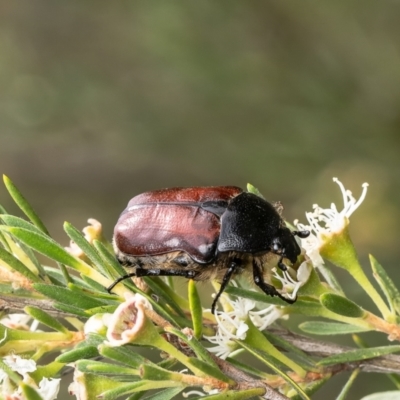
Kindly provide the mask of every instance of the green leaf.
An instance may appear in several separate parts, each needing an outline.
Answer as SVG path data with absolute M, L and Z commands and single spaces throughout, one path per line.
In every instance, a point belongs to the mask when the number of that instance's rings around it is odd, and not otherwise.
M 42 280 L 36 275 L 27 267 L 12 254 L 6 250 L 0 247 L 0 259 L 11 268 L 24 276 L 29 280 L 33 282 L 39 282 Z
M 145 398 L 145 399 L 158 400 L 171 400 L 183 390 L 183 388 L 179 387 L 174 387 L 176 388 L 171 388 L 164 390 L 161 391 L 155 394 L 150 395 L 150 396 Z M 126 399 L 130 400 L 130 398 Z
M 302 368 L 307 370 L 314 369 L 316 364 L 313 358 L 309 356 L 304 352 L 294 345 L 283 339 L 280 335 L 276 335 L 268 331 L 264 331 L 263 334 L 274 346 L 289 353 L 290 352 L 294 354 L 297 358 L 296 363 L 300 365 Z
M 9 193 L 15 202 L 24 213 L 33 223 L 35 225 L 43 232 L 48 235 L 49 234 L 47 229 L 41 220 L 25 198 L 11 180 L 5 175 L 3 175 L 3 179 L 6 187 Z
M 369 255 L 371 265 L 374 277 L 380 286 L 386 297 L 389 303 L 392 312 L 400 315 L 400 293 L 396 286 L 392 280 L 388 275 L 380 263 L 371 255 Z
M 263 388 L 254 388 L 250 389 L 238 391 L 230 390 L 221 392 L 217 394 L 195 398 L 193 400 L 199 399 L 220 400 L 242 400 L 254 398 L 256 396 L 260 396 L 264 395 L 266 390 Z
M 385 346 L 351 350 L 346 352 L 330 356 L 320 361 L 316 364 L 324 366 L 336 364 L 347 363 L 378 357 L 384 355 L 395 353 L 400 351 L 400 345 L 395 345 L 391 346 Z
M 125 270 L 117 260 L 114 253 L 111 253 L 107 247 L 101 242 L 97 240 L 93 240 L 93 245 L 99 254 L 103 261 L 103 262 L 107 264 L 110 268 L 109 267 L 110 272 L 114 270 L 115 272 L 114 277 L 118 277 L 127 273 L 126 272 Z
M 25 312 L 32 317 L 44 325 L 45 325 L 55 330 L 60 332 L 67 333 L 69 332 L 68 329 L 57 320 L 44 311 L 35 307 L 29 306 L 28 306 L 24 308 Z
M 400 391 L 387 391 L 385 392 L 379 392 L 372 394 L 366 396 L 359 400 L 399 400 L 400 398 Z
M 325 293 L 320 296 L 320 301 L 322 305 L 330 311 L 339 315 L 352 318 L 361 318 L 365 316 L 365 311 L 360 307 L 352 301 L 344 297 L 337 294 L 331 293 Z
M 242 347 L 266 365 L 273 371 L 280 376 L 293 387 L 296 392 L 300 395 L 303 400 L 310 400 L 308 396 L 298 384 L 271 361 L 271 357 L 266 354 L 258 349 L 244 342 L 238 340 L 234 340 L 238 345 Z
M 52 378 L 58 375 L 60 371 L 65 365 L 64 363 L 60 363 L 53 361 L 48 364 L 44 365 L 37 365 L 37 369 L 29 375 L 36 381 L 34 382 L 40 382 L 44 377 L 48 378 Z
M 259 368 L 258 367 L 249 365 L 249 363 L 241 362 L 234 358 L 228 357 L 225 360 L 242 371 L 254 376 L 265 379 L 270 379 L 271 375 L 263 371 Z
M 221 372 L 218 368 L 203 361 L 199 359 L 192 357 L 190 359 L 190 364 L 194 366 L 203 372 L 207 375 L 215 378 L 224 382 L 232 384 L 234 382 L 233 381 Z
M 0 358 L 0 368 L 2 371 L 6 371 L 8 378 L 16 385 L 18 385 L 22 380 L 21 376 L 10 368 L 3 360 L 4 359 Z M 2 325 L 0 325 L 0 329 L 1 331 L 2 337 L 6 338 L 7 335 L 10 330 Z
M 308 321 L 299 325 L 299 327 L 302 331 L 310 334 L 319 335 L 329 335 L 350 334 L 354 333 L 370 331 L 371 329 L 361 327 L 342 323 L 329 322 L 321 321 Z
M 57 362 L 64 363 L 69 363 L 81 360 L 93 358 L 99 356 L 99 353 L 96 346 L 85 346 L 83 347 L 77 348 L 62 354 L 55 359 Z
M 324 378 L 316 381 L 310 382 L 308 382 L 306 387 L 304 389 L 305 393 L 310 396 L 317 392 L 325 383 L 331 379 L 331 375 L 327 374 Z M 295 396 L 290 397 L 290 400 L 301 400 L 300 396 L 296 394 Z
M 97 268 L 98 270 L 107 275 L 108 275 L 108 271 L 105 267 L 104 263 L 101 257 L 94 247 L 89 243 L 81 232 L 71 224 L 65 221 L 64 225 L 64 229 L 67 234 L 70 238 L 84 253 L 91 261 Z
M 195 282 L 191 279 L 188 284 L 188 294 L 189 304 L 192 320 L 193 325 L 194 335 L 196 339 L 201 339 L 203 332 L 203 324 L 202 307 L 201 302 L 196 286 Z
M 247 185 L 247 191 L 250 193 L 257 195 L 257 196 L 263 198 L 264 200 L 264 196 L 261 193 L 256 187 L 249 183 Z
M 337 292 L 342 295 L 344 295 L 344 292 L 341 286 L 332 272 L 325 264 L 321 264 L 323 265 L 318 266 L 318 270 L 321 274 L 328 284 L 330 286 Z
M 352 372 L 352 373 L 336 399 L 337 400 L 345 400 L 346 397 L 351 387 L 354 383 L 356 378 L 361 370 L 357 369 Z
M 140 365 L 140 376 L 142 379 L 155 380 L 179 380 L 179 379 L 182 374 L 164 369 L 154 364 L 145 364 L 147 363 Z
M 264 293 L 254 291 L 236 287 L 230 285 L 226 288 L 225 292 L 232 295 L 253 300 L 257 302 L 261 302 L 269 304 L 283 306 L 287 306 L 286 302 L 279 298 L 269 296 Z
M 79 308 L 65 304 L 59 303 L 54 303 L 53 307 L 57 310 L 74 315 L 76 315 L 82 317 L 88 318 L 89 315 L 83 310 L 80 308 Z
M 43 399 L 37 392 L 37 391 L 30 386 L 22 382 L 20 386 L 24 395 L 24 398 L 27 400 L 43 400 Z
M 90 309 L 95 307 L 99 307 L 107 304 L 93 297 L 87 296 L 83 294 L 76 291 L 72 291 L 66 288 L 56 286 L 52 285 L 40 284 L 34 284 L 34 289 L 41 293 L 47 297 L 65 305 L 75 307 L 82 310 Z
M 65 249 L 52 239 L 49 237 L 27 229 L 15 227 L 0 226 L 0 229 L 7 231 L 33 249 L 46 256 L 49 258 L 67 265 L 75 269 L 80 270 L 83 264 L 89 268 L 91 268 L 75 257 L 68 253 Z
M 98 346 L 98 351 L 102 356 L 121 363 L 129 366 L 133 368 L 139 368 L 141 364 L 142 364 L 148 361 L 139 354 L 136 351 L 133 347 L 127 346 L 115 347 L 111 347 L 104 344 Z
M 80 360 L 75 363 L 79 371 L 100 374 L 121 375 L 125 375 L 132 376 L 139 375 L 139 371 L 114 364 L 113 364 L 91 360 Z
M 79 383 L 82 387 L 81 388 L 84 392 L 88 394 L 87 400 L 96 400 L 101 398 L 102 393 L 110 391 L 119 389 L 126 386 L 126 384 L 120 382 L 115 379 L 112 379 L 106 376 L 102 375 L 88 373 L 84 373 L 79 379 Z M 110 400 L 115 400 L 119 396 L 115 396 L 113 399 L 111 396 Z
M 8 215 L 1 215 L 1 221 L 2 219 L 6 226 L 21 228 L 35 232 L 44 236 L 49 236 L 40 229 L 35 225 L 21 218 L 12 215 L 6 214 Z
M 211 365 L 216 368 L 218 368 L 216 363 L 213 359 L 208 351 L 201 343 L 201 342 L 194 337 L 189 337 L 180 330 L 172 327 L 167 327 L 164 331 L 171 333 L 179 338 L 182 342 L 187 344 L 194 352 L 199 359 Z
M 85 287 L 89 288 L 89 287 L 93 289 L 98 292 L 102 292 L 108 295 L 108 293 L 105 287 L 93 279 L 92 279 L 85 275 L 82 275 L 82 280 L 87 286 Z
M 175 300 L 175 296 L 171 293 L 170 289 L 161 279 L 153 278 L 144 278 L 145 282 L 156 295 L 161 299 L 160 303 L 168 304 L 168 306 L 172 308 L 178 315 L 186 320 L 188 318 Z M 164 312 L 166 308 L 164 305 Z M 187 324 L 183 325 L 187 327 Z
M 162 389 L 170 387 L 180 387 L 184 386 L 179 382 L 169 381 L 154 381 L 142 380 L 135 382 L 121 385 L 117 388 L 102 393 L 102 400 L 114 400 L 120 396 L 131 393 L 136 392 L 149 391 L 151 390 Z

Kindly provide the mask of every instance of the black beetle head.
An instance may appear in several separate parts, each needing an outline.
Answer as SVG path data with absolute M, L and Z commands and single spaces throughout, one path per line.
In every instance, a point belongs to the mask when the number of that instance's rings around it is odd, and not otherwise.
M 300 246 L 298 244 L 295 238 L 297 236 L 304 238 L 308 237 L 310 233 L 309 231 L 291 231 L 286 227 L 281 227 L 278 232 L 277 236 L 273 239 L 273 245 L 272 249 L 275 253 L 280 254 L 285 258 L 288 258 L 294 264 L 301 252 Z

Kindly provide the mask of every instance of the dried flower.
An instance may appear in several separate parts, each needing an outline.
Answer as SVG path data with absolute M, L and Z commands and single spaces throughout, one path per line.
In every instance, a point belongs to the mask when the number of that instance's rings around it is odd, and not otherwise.
M 91 244 L 92 244 L 94 240 L 105 241 L 102 231 L 102 224 L 95 219 L 91 218 L 86 221 L 90 224 L 82 229 L 86 240 Z M 84 260 L 88 260 L 86 255 L 74 241 L 70 241 L 70 246 L 65 248 L 69 253 L 79 258 Z
M 106 336 L 108 341 L 108 344 L 112 346 L 119 346 L 134 341 L 136 337 L 146 325 L 145 309 L 152 309 L 151 305 L 146 298 L 139 294 L 132 295 L 127 293 L 125 302 L 120 304 L 111 317 L 109 323 Z

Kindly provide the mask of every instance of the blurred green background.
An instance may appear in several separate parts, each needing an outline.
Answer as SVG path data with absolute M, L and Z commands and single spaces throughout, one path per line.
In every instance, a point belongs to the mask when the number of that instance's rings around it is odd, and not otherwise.
M 400 191 L 400 3 L 392 1 L 227 1 L 138 1 L 132 2 L 86 1 L 53 2 L 21 0 L 17 2 L 3 1 L 0 5 L 0 171 L 9 175 L 29 199 L 57 239 L 68 244 L 61 225 L 65 219 L 82 228 L 90 216 L 103 222 L 106 235 L 111 238 L 114 223 L 130 197 L 147 190 L 176 186 L 254 184 L 271 201 L 283 201 L 286 219 L 305 221 L 304 214 L 315 203 L 328 207 L 332 201 L 341 204 L 341 194 L 331 178 L 337 176 L 358 198 L 363 181 L 371 183 L 367 199 L 351 220 L 353 239 L 367 268 L 367 253 L 372 252 L 398 282 L 399 238 L 398 230 Z M 392 388 L 387 380 L 375 376 L 368 384 L 359 385 L 357 397 L 376 389 Z M 4 190 L 0 190 L 0 199 L 6 208 L 16 211 Z M 343 271 L 338 271 L 356 297 L 359 290 Z M 330 388 L 336 392 L 339 379 L 334 378 Z M 326 398 L 327 390 L 314 398 Z

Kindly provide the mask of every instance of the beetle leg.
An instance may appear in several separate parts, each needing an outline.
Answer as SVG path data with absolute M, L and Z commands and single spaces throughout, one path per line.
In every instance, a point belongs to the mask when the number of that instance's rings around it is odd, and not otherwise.
M 111 293 L 112 289 L 119 283 L 124 280 L 132 277 L 137 276 L 136 273 L 129 273 L 131 274 L 124 275 L 115 280 L 111 285 L 106 288 L 107 292 L 110 293 Z
M 283 263 L 284 253 L 285 255 L 284 248 L 281 256 L 278 262 L 278 266 L 282 271 L 286 271 L 287 270 L 287 266 Z
M 274 286 L 266 283 L 263 276 L 262 269 L 256 262 L 257 261 L 253 260 L 253 278 L 256 285 L 265 293 L 273 297 L 276 296 L 280 298 L 286 302 L 290 304 L 293 304 L 297 299 L 297 298 L 293 300 L 287 298 L 280 294 Z
M 299 238 L 303 238 L 303 239 L 308 237 L 310 235 L 310 231 L 306 230 L 302 230 L 304 231 L 292 231 L 293 236 L 298 236 Z
M 136 268 L 136 271 L 125 275 L 120 277 L 113 282 L 106 290 L 110 293 L 113 288 L 119 283 L 124 280 L 132 277 L 159 276 L 182 276 L 188 279 L 192 279 L 196 277 L 196 272 L 192 270 L 172 270 L 154 269 L 150 269 Z
M 216 314 L 215 313 L 217 302 L 224 291 L 231 278 L 233 274 L 236 270 L 239 265 L 239 263 L 238 262 L 234 260 L 230 262 L 230 265 L 222 280 L 220 288 L 213 301 L 211 309 L 212 314 Z

